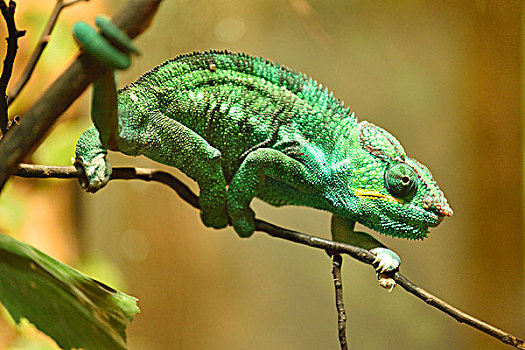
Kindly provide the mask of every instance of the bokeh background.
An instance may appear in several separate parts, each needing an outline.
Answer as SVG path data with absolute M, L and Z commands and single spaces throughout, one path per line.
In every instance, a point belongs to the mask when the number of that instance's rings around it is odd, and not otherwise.
M 117 75 L 120 87 L 134 80 L 142 73 L 169 58 L 194 50 L 225 49 L 259 55 L 301 71 L 326 85 L 354 109 L 360 119 L 374 122 L 395 134 L 410 155 L 429 166 L 456 212 L 421 243 L 380 237 L 403 258 L 402 272 L 416 283 L 463 310 L 521 337 L 525 336 L 523 200 L 524 34 L 523 2 L 514 0 L 424 1 L 221 0 L 166 0 L 148 31 L 135 41 L 142 52 L 130 69 Z M 130 349 L 338 349 L 330 258 L 323 252 L 257 233 L 250 239 L 239 239 L 231 228 L 217 231 L 202 227 L 198 213 L 163 185 L 114 181 L 95 195 L 82 193 L 75 181 L 14 179 L 0 196 L 0 229 L 140 299 L 141 311 L 128 332 Z M 388 294 L 378 286 L 372 268 L 345 257 L 343 276 L 350 346 L 355 349 L 506 349 L 505 345 L 442 314 L 399 288 Z M 90 0 L 65 10 L 31 82 L 11 110 L 13 114 L 22 114 L 75 56 L 76 48 L 70 34 L 71 25 L 80 18 L 92 23 L 96 13 L 112 14 L 123 1 Z M 44 164 L 70 164 L 76 139 L 89 124 L 89 92 L 63 115 L 54 130 L 28 161 Z M 252 203 L 258 217 L 286 227 L 329 238 L 329 214 L 307 208 L 274 208 L 257 200 Z M 18 77 L 54 4 L 53 0 L 18 1 L 18 27 L 29 31 L 21 41 L 13 81 Z M 55 349 L 53 343 L 27 325 L 15 329 L 5 311 L 0 318 L 0 349 Z M 147 160 L 111 154 L 112 164 L 162 168 L 176 174 L 196 189 L 193 183 L 178 172 Z

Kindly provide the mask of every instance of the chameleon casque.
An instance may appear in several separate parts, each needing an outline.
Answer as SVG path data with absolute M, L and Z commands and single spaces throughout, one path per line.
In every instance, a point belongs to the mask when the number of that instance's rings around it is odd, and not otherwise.
M 112 168 L 106 159 L 107 150 L 119 151 L 130 156 L 143 155 L 161 163 L 176 167 L 198 183 L 200 191 L 201 218 L 206 227 L 223 228 L 230 222 L 241 237 L 249 237 L 254 231 L 254 214 L 249 205 L 255 196 L 275 206 L 299 205 L 333 212 L 332 231 L 334 239 L 370 250 L 377 256 L 378 272 L 395 270 L 400 264 L 399 257 L 370 235 L 352 230 L 356 221 L 385 235 L 411 239 L 421 239 L 427 236 L 428 228 L 436 226 L 453 212 L 427 167 L 407 156 L 398 140 L 384 129 L 365 121 L 358 122 L 354 113 L 320 84 L 300 73 L 260 58 L 223 51 L 197 52 L 176 57 L 154 68 L 126 87 L 116 91 L 113 67 L 124 68 L 111 56 L 122 55 L 126 58 L 130 50 L 109 35 L 101 18 L 96 24 L 102 29 L 103 36 L 84 23 L 75 25 L 74 34 L 87 52 L 107 66 L 107 72 L 95 83 L 92 116 L 94 124 L 78 139 L 75 165 L 84 172 L 83 187 L 92 193 L 108 183 Z M 99 54 L 107 49 L 111 54 Z

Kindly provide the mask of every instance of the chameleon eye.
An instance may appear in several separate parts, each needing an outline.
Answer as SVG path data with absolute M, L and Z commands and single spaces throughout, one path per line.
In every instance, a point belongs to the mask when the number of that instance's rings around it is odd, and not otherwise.
M 414 195 L 417 191 L 418 183 L 417 176 L 415 172 L 411 167 L 404 163 L 397 163 L 388 168 L 385 174 L 385 185 L 389 193 L 393 195 L 394 197 L 404 199 L 408 198 Z

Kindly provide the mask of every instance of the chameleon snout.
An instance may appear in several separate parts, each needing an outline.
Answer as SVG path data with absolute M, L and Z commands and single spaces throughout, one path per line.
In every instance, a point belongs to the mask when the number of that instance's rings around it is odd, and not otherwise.
M 439 223 L 440 222 L 446 217 L 450 217 L 453 215 L 453 211 L 448 204 L 446 200 L 446 199 L 443 198 L 443 204 L 442 202 L 437 200 L 438 199 L 434 200 L 429 196 L 428 196 L 423 199 L 423 208 L 427 209 L 427 210 L 431 211 L 438 216 Z

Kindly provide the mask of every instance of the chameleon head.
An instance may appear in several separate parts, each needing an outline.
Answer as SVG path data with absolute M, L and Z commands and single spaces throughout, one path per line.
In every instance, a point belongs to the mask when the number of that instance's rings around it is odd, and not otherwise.
M 391 134 L 379 127 L 367 122 L 361 122 L 355 130 L 351 161 L 341 175 L 347 176 L 336 176 L 345 182 L 347 187 L 350 191 L 346 200 L 340 197 L 335 201 L 339 203 L 338 208 L 346 210 L 346 215 L 368 227 L 381 233 L 393 236 L 411 239 L 421 239 L 426 237 L 429 227 L 435 227 L 447 216 L 452 216 L 453 212 L 429 170 L 417 161 L 406 156 L 405 152 L 400 143 Z

